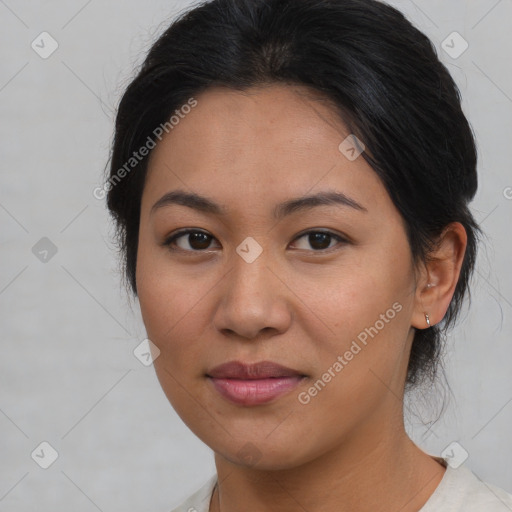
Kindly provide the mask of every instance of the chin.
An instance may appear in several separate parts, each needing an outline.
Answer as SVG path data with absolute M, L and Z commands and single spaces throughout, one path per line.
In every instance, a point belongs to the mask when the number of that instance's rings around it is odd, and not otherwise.
M 250 469 L 269 471 L 289 470 L 306 463 L 314 459 L 312 447 L 309 449 L 292 437 L 288 435 L 285 440 L 279 439 L 261 439 L 256 436 L 251 439 L 248 435 L 237 440 L 232 437 L 225 439 L 223 443 L 218 440 L 206 439 L 202 439 L 215 453 L 216 457 L 224 458 L 234 465 Z M 301 450 L 296 449 L 299 445 Z

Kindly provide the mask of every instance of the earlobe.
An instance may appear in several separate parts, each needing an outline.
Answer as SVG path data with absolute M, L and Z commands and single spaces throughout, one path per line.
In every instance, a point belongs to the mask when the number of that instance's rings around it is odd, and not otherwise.
M 455 221 L 446 227 L 440 237 L 435 249 L 428 256 L 421 277 L 417 284 L 415 307 L 412 319 L 412 326 L 418 329 L 424 329 L 435 325 L 443 319 L 450 304 L 459 278 L 467 243 L 467 234 L 461 223 Z

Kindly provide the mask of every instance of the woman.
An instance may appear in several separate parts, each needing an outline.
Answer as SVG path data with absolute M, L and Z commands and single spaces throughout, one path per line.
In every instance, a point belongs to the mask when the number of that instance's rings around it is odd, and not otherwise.
M 424 453 L 405 433 L 403 418 L 404 391 L 434 378 L 444 333 L 456 321 L 474 265 L 479 229 L 467 206 L 477 190 L 475 143 L 454 82 L 438 59 L 429 40 L 391 6 L 371 0 L 212 0 L 182 15 L 153 45 L 139 73 L 127 89 L 119 106 L 108 186 L 108 206 L 117 224 L 126 278 L 140 304 L 158 378 L 169 401 L 189 428 L 214 451 L 217 474 L 175 511 L 246 512 L 269 510 L 423 512 L 512 510 L 512 495 L 482 482 L 464 465 L 455 469 L 446 460 Z

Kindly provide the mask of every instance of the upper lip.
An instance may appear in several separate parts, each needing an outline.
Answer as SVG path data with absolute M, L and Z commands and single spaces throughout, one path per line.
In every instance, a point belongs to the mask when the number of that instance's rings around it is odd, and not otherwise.
M 239 361 L 231 361 L 215 367 L 207 373 L 207 376 L 215 378 L 247 379 L 245 380 L 282 377 L 303 376 L 301 372 L 270 361 L 263 361 L 251 364 L 245 364 Z

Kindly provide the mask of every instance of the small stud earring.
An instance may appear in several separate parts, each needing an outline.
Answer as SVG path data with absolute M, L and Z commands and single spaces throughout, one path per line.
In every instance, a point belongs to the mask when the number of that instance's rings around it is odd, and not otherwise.
M 430 319 L 429 320 L 429 316 L 426 312 L 425 315 L 426 322 L 429 328 L 431 326 Z

